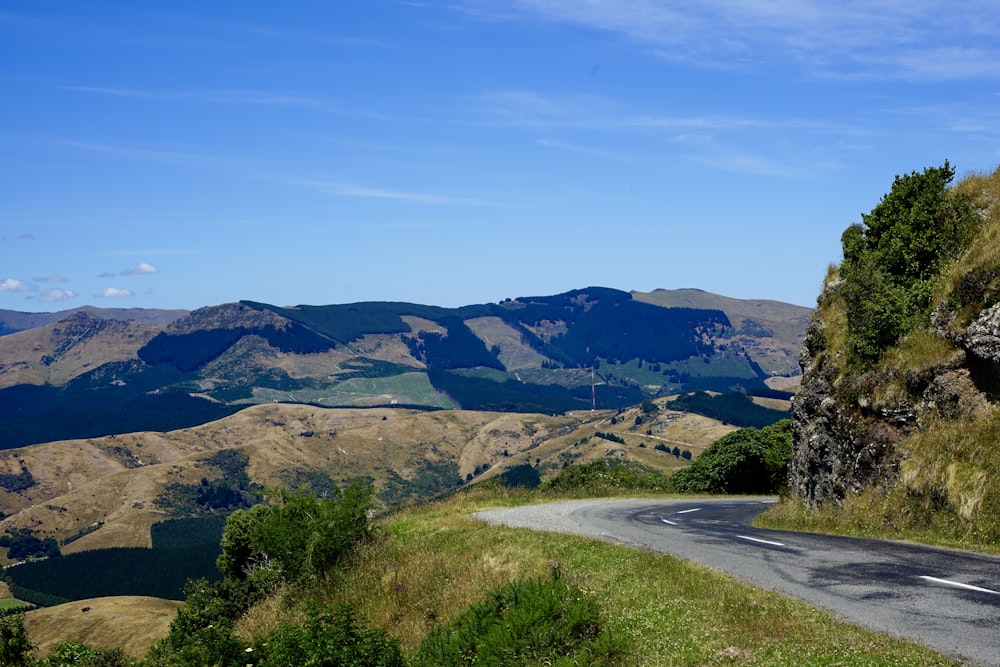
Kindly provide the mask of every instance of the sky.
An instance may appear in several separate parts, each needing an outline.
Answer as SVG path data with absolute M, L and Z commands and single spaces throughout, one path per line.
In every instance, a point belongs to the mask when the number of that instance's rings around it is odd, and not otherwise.
M 840 234 L 887 194 L 895 176 L 950 162 L 959 174 L 991 172 L 1000 164 L 1000 16 L 994 1 L 772 0 L 316 0 L 147 3 L 130 0 L 3 0 L 0 17 L 0 310 L 57 311 L 83 306 L 191 309 L 246 299 L 280 305 L 400 301 L 451 307 L 600 286 L 627 290 L 697 288 L 732 297 L 814 305 L 828 267 L 840 259 Z

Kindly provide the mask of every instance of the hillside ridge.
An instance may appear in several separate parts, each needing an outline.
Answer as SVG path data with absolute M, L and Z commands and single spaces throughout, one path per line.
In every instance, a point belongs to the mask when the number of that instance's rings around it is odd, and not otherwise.
M 688 298 L 684 305 L 662 305 L 663 292 L 650 297 L 597 286 L 550 296 L 519 297 L 498 303 L 449 308 L 394 302 L 282 307 L 250 301 L 202 307 L 155 327 L 133 319 L 105 321 L 77 309 L 56 321 L 0 337 L 0 398 L 13 416 L 0 426 L 0 448 L 137 431 L 166 431 L 206 423 L 253 405 L 278 401 L 334 407 L 406 406 L 415 408 L 557 413 L 593 407 L 614 409 L 686 391 L 740 392 L 770 398 L 788 398 L 764 383 L 777 377 L 794 378 L 798 373 L 789 362 L 806 329 L 801 308 L 769 302 L 743 302 L 702 293 L 735 313 L 766 311 L 753 318 L 741 313 L 732 320 L 723 309 Z M 115 317 L 127 317 L 132 311 L 115 311 Z

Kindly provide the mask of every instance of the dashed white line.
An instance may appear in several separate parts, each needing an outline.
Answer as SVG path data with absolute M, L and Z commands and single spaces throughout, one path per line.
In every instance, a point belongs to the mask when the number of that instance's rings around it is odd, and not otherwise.
M 1000 595 L 1000 591 L 997 591 L 959 582 L 950 580 L 927 576 L 920 576 L 920 578 L 930 582 L 950 586 L 973 591 Z
M 678 514 L 683 514 L 700 511 L 701 508 L 692 508 L 694 509 L 689 509 L 676 512 Z
M 738 535 L 739 538 L 742 539 L 759 543 L 775 546 L 785 546 L 785 544 L 783 543 L 751 537 L 750 536 Z
M 669 525 L 675 526 L 678 524 L 677 523 L 666 519 L 661 517 L 660 520 L 662 522 Z

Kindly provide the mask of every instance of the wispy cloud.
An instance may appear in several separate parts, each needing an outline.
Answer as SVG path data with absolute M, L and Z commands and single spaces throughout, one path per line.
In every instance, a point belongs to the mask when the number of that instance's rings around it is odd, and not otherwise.
M 16 279 L 10 278 L 4 278 L 0 283 L 0 292 L 16 292 L 37 291 L 37 286 L 22 282 Z
M 689 161 L 721 171 L 758 176 L 789 178 L 801 175 L 787 163 L 778 161 L 764 156 L 734 152 L 716 152 L 687 153 L 679 156 Z
M 102 290 L 98 296 L 102 298 L 116 298 L 131 297 L 135 295 L 131 290 L 111 287 L 107 287 Z
M 339 182 L 309 181 L 291 181 L 292 183 L 308 187 L 333 196 L 394 200 L 410 203 L 430 205 L 457 206 L 493 206 L 497 204 L 482 199 L 387 189 Z
M 160 271 L 154 266 L 145 262 L 141 262 L 135 267 L 126 269 L 121 272 L 122 276 L 157 274 Z
M 43 290 L 39 295 L 37 301 L 44 303 L 49 303 L 67 300 L 75 298 L 79 295 L 72 290 L 67 289 L 51 288 L 52 289 Z
M 72 85 L 60 88 L 68 91 L 115 97 L 161 102 L 185 102 L 260 106 L 305 107 L 332 111 L 338 108 L 323 100 L 311 97 L 272 91 L 155 91 L 109 87 Z
M 605 97 L 589 94 L 556 95 L 521 89 L 487 91 L 469 102 L 472 111 L 486 120 L 497 124 L 538 129 L 550 127 L 597 129 L 615 124 L 622 114 L 616 103 Z
M 514 0 L 495 10 L 497 3 L 482 0 L 466 0 L 458 6 L 482 18 L 527 20 L 537 19 L 580 26 L 616 34 L 664 59 L 715 68 L 759 68 L 780 62 L 826 76 L 931 80 L 1000 79 L 1000 26 L 995 5 L 989 0 L 945 4 L 926 0 L 846 0 L 835 4 L 818 0 L 707 0 L 672 2 L 657 0 Z
M 619 160 L 631 160 L 629 156 L 619 153 L 599 149 L 568 142 L 548 138 L 536 139 L 536 145 L 546 148 L 565 151 L 601 158 Z

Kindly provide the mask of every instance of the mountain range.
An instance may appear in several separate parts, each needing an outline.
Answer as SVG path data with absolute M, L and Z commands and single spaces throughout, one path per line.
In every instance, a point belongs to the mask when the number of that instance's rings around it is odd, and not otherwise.
M 251 301 L 210 306 L 192 311 L 82 308 L 60 313 L 0 313 L 0 400 L 6 415 L 0 427 L 0 448 L 140 431 L 167 431 L 206 423 L 255 404 L 281 402 L 333 407 L 397 406 L 427 410 L 462 409 L 554 414 L 576 409 L 619 408 L 669 394 L 703 390 L 783 397 L 765 382 L 796 381 L 799 350 L 811 309 L 770 301 L 735 300 L 697 290 L 660 290 L 644 293 L 593 287 L 552 296 L 511 298 L 498 303 L 449 308 L 397 302 L 370 302 L 339 305 L 282 307 Z

